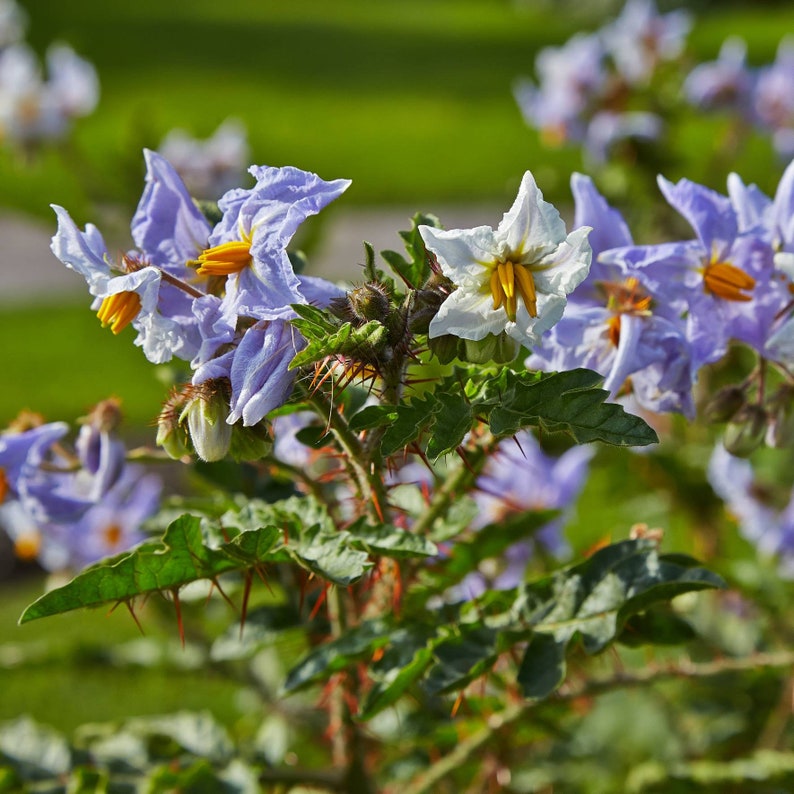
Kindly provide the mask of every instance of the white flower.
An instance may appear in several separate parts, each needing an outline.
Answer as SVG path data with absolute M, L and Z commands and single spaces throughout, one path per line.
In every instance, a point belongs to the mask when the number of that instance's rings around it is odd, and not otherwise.
M 522 180 L 516 200 L 497 228 L 482 226 L 467 230 L 443 230 L 421 225 L 419 231 L 428 249 L 435 254 L 442 271 L 457 287 L 443 303 L 430 325 L 429 334 L 431 338 L 449 334 L 471 340 L 481 340 L 489 334 L 499 335 L 503 332 L 523 345 L 530 347 L 538 343 L 542 334 L 554 325 L 562 316 L 568 295 L 588 274 L 592 253 L 587 237 L 592 227 L 581 227 L 569 234 L 556 208 L 544 201 L 531 173 L 527 171 Z

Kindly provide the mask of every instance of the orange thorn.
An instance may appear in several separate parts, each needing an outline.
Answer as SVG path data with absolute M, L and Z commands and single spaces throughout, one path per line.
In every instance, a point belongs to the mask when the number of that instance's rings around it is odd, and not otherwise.
M 252 574 L 250 570 L 247 570 L 245 574 L 245 580 L 241 608 L 240 632 L 239 637 L 242 639 L 247 612 L 252 583 Z
M 137 616 L 134 611 L 131 601 L 124 601 L 124 603 L 142 635 L 146 635 L 139 620 Z

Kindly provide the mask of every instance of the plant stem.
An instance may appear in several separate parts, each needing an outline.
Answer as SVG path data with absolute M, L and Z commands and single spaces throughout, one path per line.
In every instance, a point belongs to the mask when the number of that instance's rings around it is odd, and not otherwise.
M 781 668 L 794 666 L 794 652 L 761 653 L 741 658 L 730 658 L 701 663 L 683 662 L 674 665 L 655 667 L 629 672 L 619 672 L 609 677 L 591 679 L 578 686 L 571 687 L 547 702 L 555 703 L 572 701 L 584 697 L 596 696 L 617 689 L 648 685 L 668 679 L 676 678 L 693 679 L 710 677 L 729 672 L 741 672 L 767 668 Z M 507 707 L 502 712 L 491 715 L 484 728 L 460 742 L 453 751 L 417 777 L 406 787 L 401 790 L 401 794 L 426 794 L 437 790 L 437 784 L 451 774 L 473 757 L 501 731 L 518 721 L 547 701 L 528 700 Z

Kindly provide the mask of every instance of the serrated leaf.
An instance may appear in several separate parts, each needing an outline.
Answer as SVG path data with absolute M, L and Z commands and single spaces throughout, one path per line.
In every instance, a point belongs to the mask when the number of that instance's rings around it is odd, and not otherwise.
M 429 694 L 440 694 L 462 688 L 490 669 L 496 660 L 498 654 L 497 647 L 497 632 L 491 629 L 477 627 L 465 629 L 460 633 L 435 645 L 433 651 L 436 661 L 424 682 L 423 687 Z
M 368 358 L 385 343 L 388 332 L 385 326 L 377 320 L 372 320 L 356 328 L 350 323 L 345 323 L 336 329 L 328 332 L 311 340 L 304 349 L 298 352 L 289 364 L 289 370 L 319 362 L 330 356 L 347 356 L 355 358 Z
M 67 584 L 43 595 L 26 609 L 20 619 L 20 623 L 80 608 L 125 601 L 147 592 L 173 590 L 198 579 L 213 579 L 222 573 L 237 567 L 237 563 L 222 552 L 204 545 L 198 516 L 186 515 L 175 520 L 168 528 L 161 542 L 147 542 L 129 552 L 88 568 Z
M 372 565 L 367 552 L 354 549 L 350 541 L 352 537 L 349 532 L 328 532 L 318 524 L 302 532 L 299 540 L 295 542 L 291 539 L 286 551 L 299 563 L 312 572 L 338 585 L 348 586 L 359 580 Z
M 401 279 L 414 288 L 418 288 L 426 281 L 430 274 L 430 268 L 424 243 L 418 230 L 419 225 L 426 225 L 441 228 L 440 220 L 434 215 L 418 213 L 412 217 L 412 228 L 407 231 L 400 231 L 399 235 L 403 239 L 409 259 L 407 259 L 398 253 L 390 250 L 381 251 L 381 256 Z
M 506 373 L 503 390 L 498 397 L 498 403 L 490 411 L 488 419 L 491 431 L 495 436 L 509 436 L 528 426 L 538 426 L 549 432 L 567 432 L 579 443 L 598 441 L 620 446 L 640 446 L 659 442 L 656 433 L 639 417 L 626 413 L 622 406 L 604 402 L 610 394 L 594 385 L 603 379 L 596 373 L 582 368 L 571 371 L 534 376 Z M 494 398 L 489 394 L 485 394 L 488 401 Z
M 390 627 L 385 620 L 378 619 L 365 622 L 349 631 L 341 637 L 326 643 L 314 649 L 295 665 L 288 674 L 283 687 L 285 692 L 291 692 L 321 680 L 326 680 L 331 673 L 339 671 L 367 656 L 371 656 L 374 651 L 388 643 Z
M 429 539 L 391 525 L 369 526 L 360 524 L 349 527 L 348 531 L 371 554 L 383 556 L 396 559 L 434 556 L 439 553 L 437 546 Z

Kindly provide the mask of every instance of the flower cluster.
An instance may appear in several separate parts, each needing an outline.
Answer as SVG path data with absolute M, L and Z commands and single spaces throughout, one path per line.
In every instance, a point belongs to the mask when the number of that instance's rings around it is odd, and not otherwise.
M 207 200 L 216 200 L 230 189 L 239 186 L 245 175 L 247 165 L 250 161 L 246 131 L 242 123 L 234 119 L 226 119 L 207 140 L 199 140 L 180 129 L 171 130 L 161 142 L 158 151 L 175 169 L 183 180 L 192 197 Z
M 591 179 L 576 173 L 572 180 L 577 223 L 591 225 L 594 262 L 586 281 L 571 295 L 567 313 L 534 350 L 527 364 L 534 369 L 558 370 L 581 366 L 596 370 L 605 376 L 605 387 L 615 396 L 630 392 L 644 409 L 656 412 L 677 411 L 691 417 L 695 411 L 693 388 L 699 369 L 724 357 L 732 340 L 745 344 L 763 361 L 778 364 L 783 371 L 793 363 L 791 338 L 794 330 L 789 314 L 791 298 L 790 253 L 793 241 L 790 221 L 794 180 L 794 164 L 783 175 L 773 200 L 732 174 L 729 178 L 727 196 L 685 179 L 673 184 L 660 176 L 659 185 L 666 200 L 692 227 L 693 239 L 647 245 L 635 244 L 623 218 L 597 191 Z M 738 390 L 738 398 L 722 419 L 741 417 L 748 408 L 749 381 Z M 774 419 L 771 414 L 763 416 L 763 432 Z
M 563 557 L 568 548 L 561 530 L 585 482 L 593 449 L 585 446 L 575 446 L 556 458 L 545 453 L 534 436 L 525 430 L 513 437 L 501 443 L 477 480 L 474 496 L 478 511 L 471 528 L 477 531 L 491 524 L 502 524 L 512 516 L 527 512 L 560 510 L 560 514 L 533 532 L 530 538 L 517 541 L 507 547 L 500 559 L 490 558 L 481 561 L 477 570 L 466 576 L 450 595 L 469 599 L 489 589 L 505 589 L 518 586 L 524 579 L 527 563 L 532 557 L 536 546 L 557 557 Z
M 36 559 L 49 571 L 78 570 L 102 558 L 125 551 L 145 538 L 140 525 L 159 508 L 161 483 L 158 477 L 146 473 L 139 467 L 125 462 L 126 449 L 116 432 L 120 417 L 117 401 L 109 400 L 97 405 L 83 423 L 72 448 L 67 445 L 68 425 L 62 422 L 44 423 L 38 415 L 22 414 L 0 437 L 0 524 L 13 540 L 17 556 L 26 560 Z
M 541 132 L 544 142 L 553 146 L 568 142 L 580 143 L 595 162 L 603 162 L 616 144 L 627 139 L 655 140 L 662 135 L 663 121 L 652 102 L 658 92 L 649 90 L 660 65 L 675 59 L 682 53 L 691 22 L 689 15 L 681 10 L 659 15 L 653 0 L 628 0 L 619 16 L 592 34 L 577 33 L 561 47 L 546 47 L 539 52 L 535 64 L 538 85 L 527 79 L 518 80 L 515 89 L 515 96 L 526 122 Z
M 736 520 L 743 536 L 765 556 L 778 558 L 781 574 L 789 578 L 794 577 L 794 492 L 786 493 L 782 500 L 777 500 L 773 491 L 762 483 L 757 477 L 750 462 L 732 455 L 721 445 L 716 445 L 708 466 L 708 479 L 714 491 L 724 502 L 727 509 Z
M 732 36 L 724 42 L 716 59 L 699 65 L 692 70 L 684 84 L 685 96 L 690 103 L 700 108 L 730 112 L 744 123 L 772 135 L 773 148 L 785 161 L 794 157 L 794 97 L 791 86 L 794 75 L 794 38 L 786 37 L 780 42 L 775 61 L 758 68 L 750 68 L 746 62 L 746 43 L 740 37 Z
M 5 0 L 0 9 L 0 140 L 24 149 L 29 150 L 44 141 L 62 138 L 67 132 L 73 119 L 90 114 L 96 106 L 99 96 L 99 84 L 94 66 L 79 56 L 67 44 L 52 44 L 46 52 L 47 76 L 45 80 L 36 53 L 22 40 L 25 24 L 24 16 L 12 0 Z
M 158 440 L 174 458 L 194 451 L 205 460 L 218 460 L 230 452 L 240 458 L 258 457 L 269 438 L 260 424 L 268 412 L 282 404 L 292 390 L 294 377 L 287 367 L 304 342 L 290 324 L 294 303 L 326 306 L 343 292 L 323 279 L 296 275 L 285 248 L 304 219 L 320 210 L 348 187 L 348 180 L 327 181 L 296 168 L 250 167 L 256 183 L 252 189 L 231 189 L 219 201 L 220 220 L 213 225 L 198 208 L 175 169 L 158 153 L 146 151 L 146 186 L 132 221 L 131 234 L 136 247 L 116 260 L 110 254 L 99 230 L 90 223 L 82 232 L 63 208 L 54 206 L 59 224 L 51 248 L 62 262 L 85 277 L 100 321 L 117 334 L 130 324 L 137 332 L 136 342 L 153 364 L 177 358 L 189 363 L 193 373 L 190 384 L 173 395 L 162 412 Z

